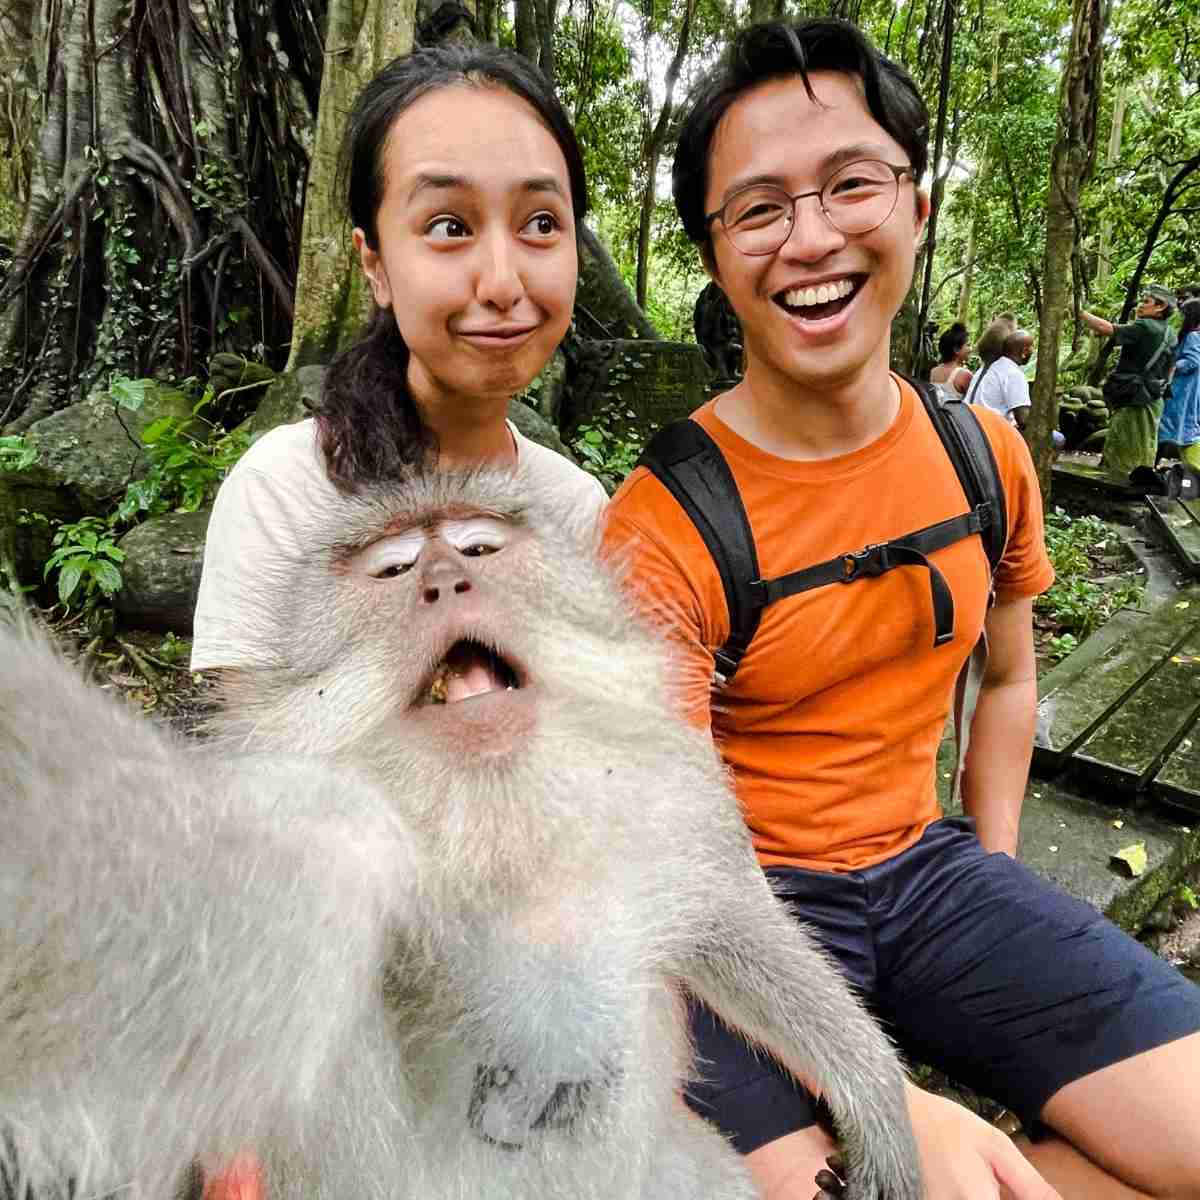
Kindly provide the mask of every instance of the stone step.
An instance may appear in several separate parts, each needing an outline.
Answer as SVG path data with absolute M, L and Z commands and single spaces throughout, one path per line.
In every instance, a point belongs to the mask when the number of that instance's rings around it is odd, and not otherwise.
M 1111 782 L 1135 793 L 1146 786 L 1194 723 L 1200 704 L 1200 629 L 1194 627 L 1181 642 L 1159 660 L 1113 713 L 1099 724 L 1071 756 L 1071 767 L 1099 782 Z
M 1200 576 L 1200 506 L 1194 501 L 1187 502 L 1176 499 L 1151 496 L 1147 500 L 1152 520 L 1173 550 L 1182 565 L 1191 574 Z
M 1146 683 L 1184 640 L 1200 626 L 1200 601 L 1184 600 L 1164 605 L 1149 616 L 1133 610 L 1119 612 L 1101 631 L 1042 680 L 1035 734 L 1034 767 L 1039 771 L 1052 772 L 1064 766 L 1065 760 Z

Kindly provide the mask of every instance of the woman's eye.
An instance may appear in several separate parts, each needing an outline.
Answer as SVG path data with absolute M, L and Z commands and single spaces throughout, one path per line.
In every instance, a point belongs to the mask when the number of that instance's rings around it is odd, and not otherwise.
M 555 216 L 548 212 L 541 212 L 532 217 L 523 228 L 523 232 L 532 233 L 541 237 L 551 237 L 561 229 L 561 224 Z
M 434 240 L 439 241 L 462 239 L 470 236 L 470 231 L 466 224 L 458 218 L 450 216 L 436 218 L 426 226 L 426 235 Z

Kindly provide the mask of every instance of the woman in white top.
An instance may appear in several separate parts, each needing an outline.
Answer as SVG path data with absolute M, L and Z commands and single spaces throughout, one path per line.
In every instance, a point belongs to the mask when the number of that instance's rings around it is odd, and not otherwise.
M 362 90 L 349 117 L 340 160 L 356 249 L 377 306 L 367 330 L 330 366 L 315 419 L 275 429 L 255 443 L 222 485 L 210 523 L 195 621 L 192 669 L 246 666 L 257 659 L 259 619 L 289 580 L 288 564 L 304 554 L 305 518 L 335 492 L 402 475 L 424 462 L 518 465 L 561 494 L 564 510 L 598 515 L 606 499 L 602 486 L 567 460 L 523 438 L 506 419 L 508 401 L 533 381 L 563 337 L 571 319 L 578 269 L 576 227 L 588 208 L 583 163 L 573 130 L 550 86 L 523 58 L 485 45 L 418 50 L 391 63 Z
M 930 380 L 951 397 L 961 399 L 966 393 L 972 379 L 972 372 L 963 365 L 969 354 L 967 326 L 957 321 L 940 335 L 938 345 L 941 362 L 930 370 Z

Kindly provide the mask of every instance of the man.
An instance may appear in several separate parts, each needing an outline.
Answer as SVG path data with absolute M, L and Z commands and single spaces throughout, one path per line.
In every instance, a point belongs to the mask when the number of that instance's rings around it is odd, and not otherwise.
M 1140 467 L 1153 467 L 1157 460 L 1158 427 L 1164 405 L 1164 395 L 1173 363 L 1174 335 L 1167 322 L 1174 310 L 1176 299 L 1170 289 L 1152 283 L 1144 289 L 1135 313 L 1135 321 L 1125 325 L 1116 325 L 1085 310 L 1079 314 L 1081 319 L 1093 333 L 1112 338 L 1121 351 L 1118 361 L 1105 383 L 1104 394 L 1111 411 L 1108 434 L 1105 440 L 1103 464 L 1115 477 L 1127 482 L 1132 471 Z
M 826 945 L 890 1031 L 913 1054 L 1002 1099 L 1036 1129 L 1040 1120 L 1057 1133 L 1025 1150 L 1066 1198 L 1142 1195 L 1200 1196 L 1200 995 L 1178 972 L 1013 861 L 1036 703 L 1031 599 L 1050 584 L 1033 463 L 1015 429 L 980 411 L 1007 493 L 1008 541 L 990 610 L 987 561 L 977 536 L 961 540 L 930 556 L 954 597 L 954 638 L 934 647 L 930 571 L 907 567 L 802 592 L 768 607 L 733 683 L 710 694 L 713 652 L 730 633 L 721 580 L 701 537 L 657 478 L 637 470 L 610 504 L 606 543 L 628 566 L 632 589 L 677 638 L 680 700 L 712 733 L 732 771 L 755 848 L 782 899 Z M 684 227 L 742 322 L 746 363 L 743 380 L 694 415 L 727 458 L 752 527 L 764 579 L 906 534 L 963 512 L 963 490 L 919 399 L 888 369 L 890 325 L 908 289 L 930 201 L 917 184 L 926 165 L 926 111 L 910 78 L 841 21 L 762 25 L 743 32 L 703 89 L 680 131 L 673 188 Z M 692 1018 L 703 1074 L 687 1098 L 743 1151 L 767 1200 L 808 1200 L 832 1144 L 810 1095 L 697 1006 Z M 913 1089 L 909 1099 L 931 1198 L 1046 1200 L 1056 1194 L 1003 1137 L 955 1105 Z M 992 651 L 974 722 L 963 790 L 968 820 L 940 821 L 934 791 L 935 755 L 954 680 L 985 623 Z
M 977 373 L 965 397 L 965 402 L 991 408 L 1023 432 L 1027 423 L 1031 402 L 1029 387 L 1022 368 L 1031 360 L 1034 348 L 1034 340 L 1031 334 L 1022 329 L 1016 329 L 1005 338 L 1001 354 Z

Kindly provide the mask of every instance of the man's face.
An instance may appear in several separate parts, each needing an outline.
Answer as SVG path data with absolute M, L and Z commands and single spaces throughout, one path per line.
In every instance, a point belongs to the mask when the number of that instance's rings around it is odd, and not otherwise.
M 1018 361 L 1021 365 L 1027 365 L 1033 356 L 1035 348 L 1035 344 L 1032 338 L 1027 337 L 1021 343 L 1019 348 Z
M 773 254 L 749 257 L 732 246 L 719 220 L 712 223 L 711 269 L 738 315 L 744 329 L 748 376 L 765 375 L 813 389 L 847 384 L 874 370 L 887 370 L 890 325 L 911 283 L 917 238 L 928 215 L 928 199 L 906 175 L 901 178 L 896 208 L 883 224 L 867 234 L 847 236 L 829 225 L 814 196 L 800 200 L 789 239 Z M 740 97 L 719 123 L 710 152 L 705 212 L 720 209 L 730 196 L 751 181 L 774 183 L 791 195 L 821 188 L 840 165 L 858 159 L 877 159 L 900 167 L 909 161 L 902 148 L 869 114 L 858 77 L 824 70 L 809 76 L 818 104 L 809 98 L 799 77 L 769 81 Z M 841 292 L 849 281 L 849 298 L 830 313 L 830 305 L 804 305 L 808 289 L 832 284 Z
M 1168 306 L 1163 302 L 1150 295 L 1143 295 L 1140 299 L 1135 315 L 1139 317 L 1162 318 L 1166 312 Z

